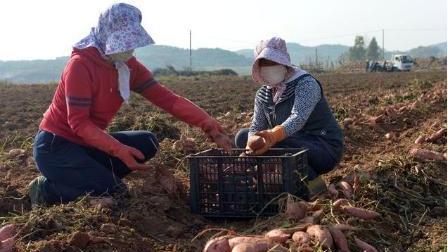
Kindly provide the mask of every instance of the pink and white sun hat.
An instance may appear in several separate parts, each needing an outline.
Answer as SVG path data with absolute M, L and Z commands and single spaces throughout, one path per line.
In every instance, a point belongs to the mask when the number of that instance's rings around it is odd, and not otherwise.
M 252 77 L 255 82 L 259 84 L 263 84 L 265 82 L 261 76 L 260 72 L 259 59 L 266 59 L 288 67 L 289 70 L 296 68 L 291 62 L 290 56 L 287 50 L 286 43 L 282 38 L 277 37 L 273 37 L 267 40 L 263 40 L 259 42 L 254 51 L 254 62 L 252 66 Z

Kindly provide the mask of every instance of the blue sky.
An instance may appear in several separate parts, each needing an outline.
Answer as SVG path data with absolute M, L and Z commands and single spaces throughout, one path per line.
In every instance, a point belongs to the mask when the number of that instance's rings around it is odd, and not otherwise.
M 447 5 L 445 0 L 315 0 L 311 1 L 295 0 L 228 0 L 224 1 L 208 0 L 153 0 L 149 1 L 133 0 L 125 2 L 138 6 L 143 14 L 143 25 L 158 44 L 170 45 L 185 48 L 189 47 L 189 29 L 193 34 L 193 48 L 206 47 L 233 50 L 245 48 L 253 48 L 259 40 L 273 36 L 279 36 L 290 42 L 296 42 L 304 45 L 335 44 L 352 45 L 355 34 L 366 36 L 368 40 L 375 35 L 381 46 L 382 35 L 381 30 L 385 29 L 385 50 L 405 50 L 421 45 L 427 45 L 446 41 L 447 33 Z M 72 45 L 86 35 L 95 24 L 100 13 L 111 4 L 119 1 L 102 0 L 90 1 L 86 0 L 70 1 L 41 0 L 37 1 L 27 0 L 8 0 L 0 2 L 0 30 L 2 34 L 0 41 L 0 60 L 31 59 L 47 59 L 70 54 Z

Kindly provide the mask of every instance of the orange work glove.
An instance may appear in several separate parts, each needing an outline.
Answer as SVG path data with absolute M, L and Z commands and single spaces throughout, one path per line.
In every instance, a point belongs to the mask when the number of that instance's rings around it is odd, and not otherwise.
M 200 126 L 209 139 L 215 143 L 220 147 L 228 151 L 231 149 L 232 145 L 232 141 L 226 134 L 218 122 L 214 119 L 210 117 L 199 124 L 201 124 Z
M 260 155 L 263 154 L 271 148 L 272 146 L 286 138 L 286 133 L 284 128 L 282 125 L 278 125 L 274 127 L 274 128 L 257 132 L 252 136 L 249 139 L 247 148 L 249 149 L 249 153 L 252 153 L 251 152 L 256 155 Z M 255 137 L 260 137 L 264 140 L 262 141 L 260 140 Z

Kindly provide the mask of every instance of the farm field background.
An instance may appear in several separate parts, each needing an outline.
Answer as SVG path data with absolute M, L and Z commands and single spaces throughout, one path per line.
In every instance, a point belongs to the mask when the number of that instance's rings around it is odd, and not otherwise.
M 32 159 L 32 142 L 42 115 L 51 101 L 56 84 L 14 85 L 0 84 L 0 224 L 15 222 L 18 228 L 16 251 L 200 251 L 209 237 L 217 232 L 208 232 L 193 240 L 201 231 L 211 228 L 229 229 L 242 234 L 260 234 L 276 227 L 287 227 L 295 225 L 281 215 L 266 219 L 239 221 L 212 221 L 190 213 L 188 205 L 188 172 L 185 155 L 213 147 L 198 130 L 191 128 L 135 95 L 129 105 L 124 105 L 110 126 L 109 131 L 130 130 L 149 130 L 155 133 L 161 143 L 161 151 L 150 163 L 154 168 L 150 171 L 131 174 L 126 180 L 131 193 L 119 197 L 112 206 L 91 206 L 89 196 L 69 204 L 34 210 L 30 209 L 26 189 L 29 182 L 38 174 Z M 362 221 L 331 210 L 331 200 L 322 200 L 323 215 L 320 224 L 348 223 L 359 228 L 347 233 L 350 246 L 356 252 L 353 240 L 355 236 L 373 245 L 381 251 L 446 251 L 447 224 L 446 219 L 446 161 L 425 161 L 412 158 L 409 153 L 412 148 L 423 148 L 446 154 L 446 135 L 434 142 L 414 143 L 419 136 L 427 137 L 446 126 L 446 71 L 423 72 L 393 73 L 328 73 L 316 75 L 324 87 L 324 91 L 338 121 L 344 129 L 346 150 L 343 159 L 335 170 L 324 177 L 327 183 L 335 183 L 356 173 L 360 179 L 360 187 L 351 200 L 352 205 L 378 211 L 382 216 L 374 220 Z M 256 87 L 249 77 L 202 76 L 160 78 L 161 82 L 179 94 L 195 102 L 219 120 L 230 134 L 235 134 L 240 128 L 247 127 L 250 121 Z M 181 136 L 193 138 L 194 145 L 187 148 L 172 147 Z M 157 179 L 166 175 L 166 170 L 173 174 L 174 186 L 170 187 Z M 76 240 L 80 235 L 87 234 L 91 239 L 88 245 Z M 10 151 L 13 149 L 23 149 L 25 153 Z

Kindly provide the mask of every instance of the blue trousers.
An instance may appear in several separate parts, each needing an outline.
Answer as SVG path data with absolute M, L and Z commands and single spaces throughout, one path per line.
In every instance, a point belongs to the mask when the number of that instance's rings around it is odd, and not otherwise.
M 119 159 L 97 149 L 83 146 L 73 143 L 61 137 L 49 132 L 40 130 L 36 135 L 33 147 L 33 155 L 38 168 L 45 180 L 41 188 L 43 196 L 47 203 L 51 204 L 61 202 L 63 203 L 75 200 L 77 198 L 88 193 L 94 196 L 100 196 L 125 191 L 127 186 L 120 180 L 132 171 Z M 124 131 L 110 134 L 122 143 L 140 150 L 145 156 L 145 161 L 153 157 L 156 153 L 159 147 L 157 139 L 152 133 L 145 131 Z
M 334 169 L 339 161 L 339 159 L 336 159 L 329 153 L 328 148 L 317 136 L 311 135 L 304 135 L 300 137 L 293 136 L 288 138 L 277 144 L 273 147 L 280 148 L 308 148 L 308 164 L 310 169 L 308 178 L 311 180 L 322 174 L 326 173 Z M 235 138 L 235 145 L 239 148 L 245 148 L 247 143 L 249 129 L 246 128 L 239 131 Z

